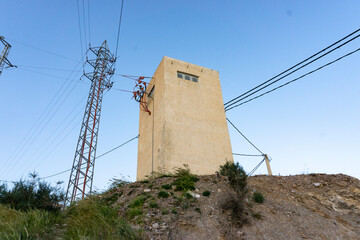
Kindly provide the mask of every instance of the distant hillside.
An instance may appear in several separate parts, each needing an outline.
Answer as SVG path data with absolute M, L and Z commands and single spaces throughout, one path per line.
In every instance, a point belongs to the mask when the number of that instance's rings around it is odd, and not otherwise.
M 217 175 L 199 176 L 199 181 L 195 182 L 195 189 L 190 191 L 175 191 L 176 186 L 171 184 L 177 179 L 171 177 L 165 177 L 123 185 L 108 192 L 101 197 L 113 206 L 118 208 L 119 214 L 127 218 L 135 228 L 144 230 L 144 238 L 155 239 L 294 239 L 360 239 L 360 180 L 344 175 L 309 174 L 311 175 L 281 176 L 256 176 L 248 178 L 247 191 L 244 198 L 237 196 L 225 177 Z M 260 192 L 264 197 L 264 203 L 256 203 L 253 197 L 254 192 Z

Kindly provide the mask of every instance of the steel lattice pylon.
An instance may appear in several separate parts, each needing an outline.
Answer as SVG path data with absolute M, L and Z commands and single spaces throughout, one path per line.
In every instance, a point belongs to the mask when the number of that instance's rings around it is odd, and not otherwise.
M 94 168 L 96 156 L 96 150 L 100 118 L 102 100 L 104 90 L 112 88 L 112 83 L 110 79 L 114 73 L 114 67 L 115 59 L 109 50 L 105 40 L 101 47 L 94 48 L 90 48 L 89 51 L 96 55 L 96 59 L 92 60 L 87 60 L 87 62 L 94 70 L 90 73 L 83 73 L 91 82 L 90 90 L 81 128 L 76 150 L 65 199 L 64 204 L 65 208 L 75 201 L 82 199 L 87 195 L 91 193 L 93 180 Z
M 8 55 L 10 51 L 11 45 L 6 41 L 5 40 L 3 36 L 0 36 L 0 41 L 4 46 L 4 47 L 0 54 L 0 76 L 5 66 L 6 64 L 7 66 L 8 67 L 14 67 L 7 58 Z

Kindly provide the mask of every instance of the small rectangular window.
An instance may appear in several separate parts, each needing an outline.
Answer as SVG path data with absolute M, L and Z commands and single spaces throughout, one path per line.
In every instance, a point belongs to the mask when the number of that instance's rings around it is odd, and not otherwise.
M 181 72 L 177 72 L 178 79 L 179 78 L 181 78 L 189 81 L 196 82 L 197 84 L 198 80 L 198 77 L 196 76 Z

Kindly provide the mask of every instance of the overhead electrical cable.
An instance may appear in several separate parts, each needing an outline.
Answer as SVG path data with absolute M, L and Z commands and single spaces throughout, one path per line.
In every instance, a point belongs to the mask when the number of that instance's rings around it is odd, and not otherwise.
M 125 145 L 138 138 L 140 136 L 138 135 L 135 137 L 134 137 L 127 141 L 108 151 L 102 154 L 95 158 L 97 159 L 104 156 L 117 149 Z M 71 167 L 70 169 L 65 170 L 58 173 L 52 174 L 52 175 L 40 178 L 40 179 L 44 179 L 56 176 L 67 172 L 71 171 Z
M 84 0 L 82 2 L 83 18 L 84 34 L 85 46 L 86 50 L 87 48 L 88 43 L 87 38 L 86 24 L 85 17 L 86 19 L 85 12 L 85 4 Z M 90 43 L 89 44 L 90 46 Z
M 253 88 L 248 91 L 229 101 L 224 104 L 225 108 L 226 109 L 240 101 L 269 86 L 277 82 L 293 73 L 314 62 L 332 52 L 338 49 L 359 37 L 360 35 L 360 34 L 356 36 L 327 52 L 318 57 L 311 61 L 303 65 L 298 68 L 296 68 L 298 66 L 332 47 L 341 42 L 347 38 L 360 31 L 360 28 L 352 33 L 325 48 L 313 55 L 281 73 L 270 79 Z M 276 78 L 293 69 L 294 69 L 295 67 L 296 69 L 276 80 L 273 80 Z M 260 89 L 257 88 L 259 88 L 266 84 L 268 84 Z
M 263 157 L 262 153 L 261 155 L 257 154 L 258 155 L 254 154 L 246 154 L 236 153 L 232 153 L 232 154 L 237 156 L 252 157 Z
M 26 172 L 34 163 L 38 161 L 43 154 L 55 143 L 57 143 L 56 146 L 60 146 L 58 145 L 62 142 L 56 142 L 60 137 L 60 136 L 64 134 L 67 136 L 72 132 L 70 131 L 69 133 L 65 134 L 65 132 L 70 125 L 72 123 L 78 118 L 79 114 L 84 111 L 85 107 L 81 107 L 79 111 L 75 112 L 78 108 L 78 107 L 83 105 L 83 101 L 87 98 L 87 93 L 75 106 L 67 115 L 56 128 L 55 130 L 50 133 L 44 142 L 46 144 L 43 144 L 29 157 L 27 162 L 31 162 L 30 163 L 24 172 Z M 73 113 L 76 113 L 71 120 L 67 123 L 65 127 L 63 127 L 67 121 Z M 35 155 L 42 149 L 44 150 L 38 155 L 34 161 L 31 160 L 35 157 Z M 56 133 L 60 131 L 60 133 L 54 138 L 52 137 L 56 135 Z M 37 168 L 39 164 L 34 168 Z M 52 140 L 51 142 L 51 138 L 53 138 Z M 75 125 L 78 126 L 79 124 Z
M 77 81 L 63 99 L 62 98 L 70 87 L 73 81 L 69 80 L 73 73 L 74 72 L 70 73 L 68 78 L 60 88 L 60 89 L 47 106 L 41 115 L 29 131 L 30 137 L 25 138 L 21 144 L 16 150 L 15 148 L 16 155 L 11 159 L 7 162 L 14 164 L 12 170 L 16 166 L 19 159 L 21 159 L 41 133 L 51 120 L 77 85 L 81 81 Z M 62 102 L 58 106 L 53 114 L 48 118 L 48 117 L 57 104 L 62 99 Z M 77 77 L 76 73 L 73 78 Z M 74 69 L 75 70 L 77 68 L 78 64 Z M 9 173 L 9 171 L 6 172 Z
M 265 154 L 249 140 L 236 126 L 227 118 L 226 118 L 227 120 L 234 128 L 248 143 L 254 147 L 257 151 L 263 155 Z
M 88 6 L 87 4 L 88 8 L 88 26 L 89 40 L 89 45 L 91 48 L 91 42 L 90 27 L 90 2 L 89 4 L 90 0 L 87 0 Z
M 274 88 L 259 95 L 243 102 L 231 107 L 225 110 L 227 111 L 240 106 L 256 99 L 272 92 L 298 80 L 302 78 L 318 71 L 325 67 L 326 67 L 338 61 L 355 53 L 359 51 L 360 49 L 360 48 L 357 49 L 336 59 L 328 63 L 323 65 L 318 68 L 300 76 L 277 87 Z
M 69 60 L 80 63 L 81 61 L 68 57 L 46 50 L 36 47 L 30 45 L 26 43 L 21 42 L 16 40 L 11 39 L 7 37 L 7 39 L 12 41 L 30 48 L 36 49 L 36 50 L 44 52 L 49 54 L 52 55 L 63 58 Z
M 21 65 L 17 65 L 17 67 L 24 68 L 34 68 L 48 70 L 60 71 L 73 72 L 74 70 L 69 69 L 55 68 L 47 67 L 37 66 Z M 53 76 L 51 77 L 59 78 L 61 77 Z M 66 78 L 62 78 L 60 79 L 64 79 Z M 38 71 L 37 73 L 39 73 Z
M 53 118 L 60 108 L 64 103 L 67 99 L 71 93 L 75 88 L 77 85 L 77 83 L 76 82 L 73 86 L 62 101 L 57 107 L 50 117 L 47 119 L 45 123 L 32 139 L 32 141 L 27 146 L 27 147 L 17 159 L 18 164 L 20 161 L 28 151 L 35 141 L 36 141 L 43 131 Z M 15 168 L 16 164 L 17 163 L 15 163 L 9 172 L 10 172 Z
M 118 57 L 117 53 L 118 51 L 118 47 L 120 34 L 121 26 L 122 18 L 123 8 L 124 0 L 122 0 L 121 5 L 119 20 L 118 28 L 117 37 L 116 47 L 115 56 L 115 61 L 116 61 Z
M 22 147 L 25 143 L 30 141 L 30 140 L 42 123 L 47 117 L 50 112 L 54 107 L 57 101 L 60 99 L 71 84 L 71 77 L 79 65 L 80 63 L 79 61 L 75 67 L 74 66 L 73 72 L 71 72 L 66 80 L 61 86 L 57 92 L 50 101 L 41 114 L 26 134 L 22 139 L 21 143 L 19 144 L 11 155 L 9 160 L 3 164 L 0 170 L 1 172 L 1 170 L 5 171 L 6 167 L 10 164 L 14 162 L 13 160 L 17 158 L 17 157 L 21 152 Z M 29 135 L 32 134 L 31 136 Z
M 80 39 L 80 44 L 81 50 L 82 62 L 84 62 L 84 60 L 83 56 L 84 56 L 83 52 L 83 48 L 82 44 L 83 44 L 82 36 L 80 16 L 79 4 L 79 0 L 77 0 L 77 4 L 78 20 L 79 29 Z
M 259 162 L 260 163 L 253 168 L 255 169 L 253 169 L 249 172 L 248 176 L 251 176 L 261 165 L 265 160 L 265 157 L 263 160 Z

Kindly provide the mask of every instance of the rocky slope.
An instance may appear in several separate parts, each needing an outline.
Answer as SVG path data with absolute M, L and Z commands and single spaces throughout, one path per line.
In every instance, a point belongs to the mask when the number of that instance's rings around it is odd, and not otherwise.
M 256 176 L 248 178 L 247 193 L 243 198 L 237 196 L 225 178 L 217 175 L 201 176 L 195 184 L 195 191 L 176 191 L 172 185 L 175 179 L 171 177 L 165 177 L 128 184 L 115 189 L 102 196 L 111 204 L 119 209 L 119 213 L 132 222 L 135 228 L 143 229 L 144 238 L 151 239 L 290 239 L 360 239 L 360 180 L 344 175 L 309 174 L 311 175 L 281 176 Z M 256 203 L 252 198 L 254 191 L 262 193 L 265 198 L 264 203 Z

